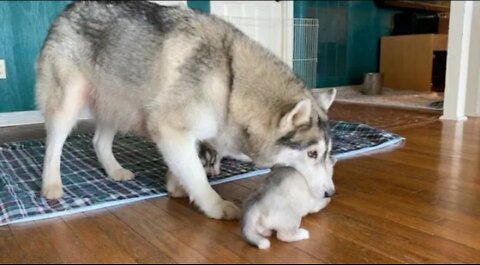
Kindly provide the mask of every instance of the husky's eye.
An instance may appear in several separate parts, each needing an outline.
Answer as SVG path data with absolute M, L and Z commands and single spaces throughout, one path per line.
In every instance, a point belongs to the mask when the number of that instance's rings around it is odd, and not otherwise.
M 317 151 L 309 151 L 307 154 L 309 158 L 316 159 L 317 159 L 318 155 Z

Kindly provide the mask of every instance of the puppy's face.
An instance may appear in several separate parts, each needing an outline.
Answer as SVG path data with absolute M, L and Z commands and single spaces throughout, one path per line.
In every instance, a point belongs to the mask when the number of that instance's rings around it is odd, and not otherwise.
M 212 177 L 216 176 L 220 174 L 220 158 L 217 151 L 209 144 L 205 142 L 201 142 L 199 146 L 199 157 L 205 170 L 208 177 Z

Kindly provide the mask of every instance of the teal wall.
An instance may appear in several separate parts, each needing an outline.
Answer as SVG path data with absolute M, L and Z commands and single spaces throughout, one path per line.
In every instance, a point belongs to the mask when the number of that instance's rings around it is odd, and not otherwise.
M 0 112 L 7 112 L 33 110 L 35 109 L 34 98 L 34 86 L 35 82 L 34 63 L 46 36 L 50 25 L 53 20 L 65 7 L 70 1 L 0 1 L 0 59 L 6 60 L 7 72 L 7 79 L 0 81 Z M 188 6 L 193 9 L 208 13 L 210 12 L 210 5 L 209 1 L 188 1 Z
M 35 81 L 34 66 L 34 62 L 46 36 L 50 25 L 55 16 L 69 3 L 62 1 L 0 1 L 0 59 L 6 60 L 7 72 L 7 79 L 0 81 L 0 112 L 22 111 L 35 109 L 34 102 L 34 85 Z
M 325 87 L 358 84 L 362 83 L 364 74 L 368 72 L 375 72 L 379 70 L 379 49 L 380 37 L 389 35 L 393 16 L 397 11 L 376 8 L 372 0 L 360 1 L 351 1 L 332 0 L 328 1 L 295 1 L 294 6 L 295 18 L 315 18 L 319 19 L 317 82 L 317 87 Z
M 186 2 L 189 8 L 203 12 L 209 14 L 210 12 L 210 1 L 208 0 L 199 0 L 193 1 L 191 0 Z

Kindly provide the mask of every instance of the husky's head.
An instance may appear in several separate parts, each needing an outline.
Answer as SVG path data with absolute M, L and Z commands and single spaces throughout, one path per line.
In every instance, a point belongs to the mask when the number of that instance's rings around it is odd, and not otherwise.
M 311 96 L 298 102 L 287 108 L 280 118 L 278 124 L 278 130 L 276 130 L 271 140 L 265 142 L 260 156 L 256 160 L 257 164 L 265 166 L 271 166 L 279 164 L 293 167 L 305 177 L 310 188 L 316 197 L 324 197 L 329 198 L 333 196 L 335 192 L 333 180 L 333 166 L 335 161 L 331 156 L 332 145 L 329 130 L 327 115 L 327 111 L 334 99 L 336 92 L 335 90 L 329 90 L 320 94 L 316 100 Z

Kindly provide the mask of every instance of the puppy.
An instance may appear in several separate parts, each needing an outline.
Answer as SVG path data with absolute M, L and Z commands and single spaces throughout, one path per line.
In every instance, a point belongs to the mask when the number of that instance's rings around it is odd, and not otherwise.
M 210 178 L 216 176 L 220 174 L 220 166 L 221 158 L 215 148 L 207 142 L 201 142 L 199 145 L 199 157 L 206 172 L 208 178 L 209 177 Z
M 275 230 L 278 239 L 285 242 L 290 242 L 302 240 L 309 238 L 309 231 L 300 227 L 302 217 L 310 213 L 314 213 L 318 212 L 327 206 L 331 199 L 323 196 L 313 196 L 304 176 L 291 167 L 274 167 L 267 177 L 265 183 L 248 197 L 244 204 L 241 222 L 241 227 L 244 238 L 251 244 L 261 249 L 268 249 L 270 246 L 270 242 L 266 237 L 270 237 Z

